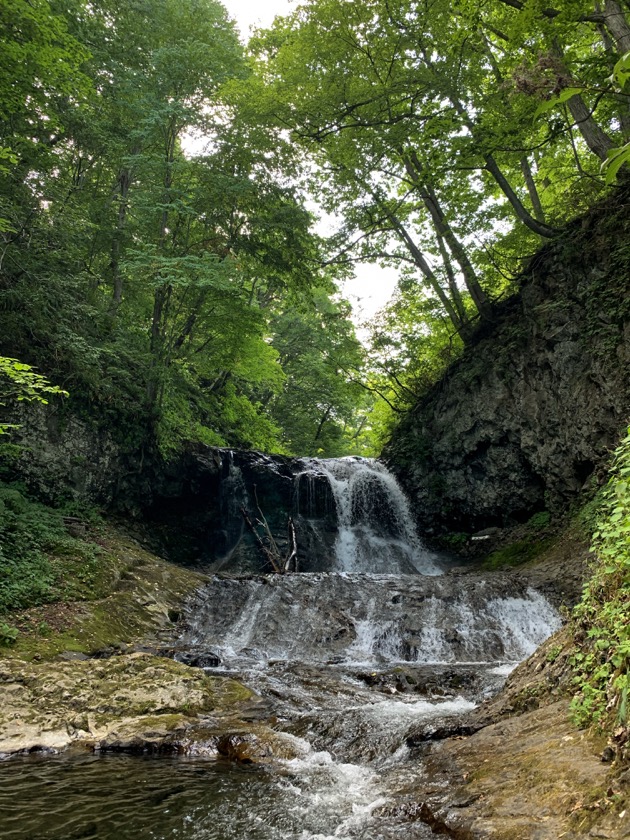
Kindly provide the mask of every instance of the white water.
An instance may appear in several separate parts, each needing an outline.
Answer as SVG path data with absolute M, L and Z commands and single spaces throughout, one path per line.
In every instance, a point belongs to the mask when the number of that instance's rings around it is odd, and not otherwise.
M 315 567 L 328 571 L 240 578 L 216 576 L 200 594 L 181 648 L 214 654 L 222 661 L 221 669 L 242 679 L 272 706 L 276 729 L 293 741 L 297 758 L 275 762 L 271 823 L 255 816 L 256 836 L 272 840 L 370 840 L 396 838 L 430 838 L 431 829 L 421 824 L 393 824 L 386 811 L 419 785 L 423 766 L 411 750 L 437 730 L 459 725 L 462 717 L 498 689 L 511 670 L 561 625 L 558 614 L 542 595 L 513 579 L 499 575 L 445 575 L 436 557 L 421 544 L 407 500 L 396 481 L 383 465 L 367 459 L 350 458 L 333 460 L 305 459 L 295 482 L 296 505 L 305 533 L 319 535 L 325 556 L 315 552 Z M 329 557 L 335 527 L 334 564 Z
M 317 481 L 326 478 L 334 500 L 338 531 L 335 546 L 336 571 L 352 573 L 370 573 L 401 574 L 416 572 L 427 575 L 436 575 L 442 572 L 435 555 L 423 546 L 418 536 L 408 502 L 395 477 L 379 462 L 368 458 L 348 457 L 339 459 L 304 459 L 306 469 L 296 477 L 296 483 L 307 482 L 307 517 L 311 511 L 317 495 Z
M 215 578 L 201 596 L 190 632 L 184 642 L 186 647 L 212 649 L 227 663 L 235 659 L 251 663 L 278 660 L 318 663 L 333 661 L 368 667 L 405 662 L 428 664 L 491 662 L 496 664 L 521 661 L 561 625 L 558 614 L 542 595 L 524 586 L 511 586 L 513 594 L 505 595 L 505 578 L 487 580 L 482 577 L 363 575 L 325 573 L 278 576 L 240 580 Z
M 393 477 L 379 464 L 359 458 L 336 461 L 308 460 L 296 482 L 301 515 L 314 530 L 336 524 L 335 571 L 244 577 L 214 576 L 190 605 L 188 628 L 181 639 L 180 653 L 222 662 L 217 669 L 247 683 L 262 701 L 237 711 L 252 722 L 233 721 L 238 732 L 258 733 L 260 723 L 272 726 L 284 759 L 270 757 L 260 765 L 237 767 L 209 758 L 204 744 L 197 757 L 156 759 L 138 765 L 135 757 L 123 765 L 113 762 L 110 776 L 96 773 L 84 787 L 64 775 L 36 786 L 37 768 L 25 767 L 23 777 L 33 789 L 28 825 L 22 830 L 23 814 L 8 840 L 53 839 L 93 836 L 95 825 L 102 840 L 354 840 L 431 840 L 435 835 L 411 807 L 411 817 L 398 806 L 425 802 L 428 768 L 423 757 L 431 739 L 458 729 L 468 712 L 498 690 L 511 670 L 561 625 L 557 613 L 544 597 L 509 575 L 439 574 L 439 565 L 417 537 L 408 504 Z M 248 501 L 240 472 L 231 464 L 223 502 L 235 525 L 225 544 L 233 545 L 243 531 L 240 506 Z M 0 808 L 20 798 L 9 785 L 16 773 L 13 765 L 0 781 Z M 331 569 L 328 556 L 316 568 Z M 80 798 L 89 802 L 82 817 Z M 321 543 L 330 554 L 331 540 Z M 111 817 L 113 828 L 101 827 Z

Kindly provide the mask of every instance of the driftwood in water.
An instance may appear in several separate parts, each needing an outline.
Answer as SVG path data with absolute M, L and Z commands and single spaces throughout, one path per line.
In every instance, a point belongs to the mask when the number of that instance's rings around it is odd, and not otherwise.
M 292 571 L 298 572 L 298 555 L 296 531 L 292 517 L 288 517 L 288 547 L 286 555 L 282 555 L 265 517 L 260 507 L 255 484 L 253 488 L 258 517 L 254 523 L 246 508 L 242 506 L 241 511 L 245 522 L 252 533 L 261 552 L 268 562 L 275 573 L 282 574 Z M 263 528 L 264 536 L 260 535 L 259 528 Z

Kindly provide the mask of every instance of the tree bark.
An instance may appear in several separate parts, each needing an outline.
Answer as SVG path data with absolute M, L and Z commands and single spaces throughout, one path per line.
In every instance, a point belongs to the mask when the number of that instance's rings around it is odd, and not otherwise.
M 124 167 L 121 171 L 118 179 L 119 185 L 119 200 L 117 224 L 112 245 L 110 266 L 112 273 L 113 288 L 112 299 L 115 306 L 118 306 L 122 302 L 123 288 L 122 278 L 120 274 L 120 258 L 123 234 L 126 224 L 128 194 L 131 182 L 131 172 L 129 167 Z
M 397 217 L 392 212 L 385 210 L 392 225 L 405 244 L 412 258 L 439 299 L 456 331 L 464 338 L 462 334 L 464 323 L 460 318 L 453 304 L 441 286 L 438 279 L 434 273 L 420 250 L 411 236 Z
M 540 222 L 529 213 L 518 197 L 507 179 L 503 174 L 495 159 L 489 152 L 483 155 L 486 169 L 493 177 L 505 195 L 512 206 L 516 215 L 529 229 L 543 237 L 548 238 L 552 238 L 556 232 L 548 224 Z
M 594 119 L 590 110 L 580 95 L 576 94 L 567 101 L 567 105 L 573 119 L 584 140 L 590 151 L 603 161 L 607 160 L 607 152 L 615 146 L 613 142 Z
M 604 4 L 603 15 L 605 26 L 611 34 L 615 42 L 619 54 L 622 55 L 630 51 L 630 26 L 620 5 L 616 0 L 605 0 Z
M 486 170 L 491 174 L 511 205 L 518 219 L 522 222 L 532 231 L 545 238 L 553 238 L 557 232 L 545 223 L 539 221 L 531 215 L 521 201 L 490 152 L 482 152 Z M 449 92 L 447 95 L 453 106 L 474 138 L 476 137 L 475 127 L 465 108 L 458 98 Z M 425 63 L 433 69 L 429 59 L 425 54 Z
M 519 160 L 532 206 L 534 211 L 534 215 L 537 220 L 542 223 L 546 223 L 545 214 L 541 203 L 540 198 L 533 174 L 529 161 L 525 155 Z
M 457 285 L 456 278 L 453 269 L 450 257 L 443 238 L 437 231 L 436 236 L 440 253 L 444 266 L 448 281 L 451 298 L 455 307 L 459 317 L 463 323 L 466 319 L 466 313 L 459 287 Z

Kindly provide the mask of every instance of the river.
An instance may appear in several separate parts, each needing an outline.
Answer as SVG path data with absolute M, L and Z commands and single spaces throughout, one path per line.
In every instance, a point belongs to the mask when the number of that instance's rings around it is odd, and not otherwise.
M 408 504 L 396 482 L 382 465 L 361 458 L 306 462 L 295 483 L 301 527 L 316 533 L 322 482 L 337 521 L 333 555 L 322 564 L 326 571 L 279 575 L 216 574 L 190 601 L 175 658 L 207 666 L 209 672 L 239 678 L 261 697 L 260 713 L 286 745 L 286 757 L 239 764 L 219 756 L 38 755 L 14 758 L 0 764 L 0 836 L 5 840 L 75 840 L 92 837 L 101 840 L 227 840 L 234 837 L 267 840 L 380 840 L 434 837 L 422 820 L 411 819 L 409 810 L 424 782 L 423 743 L 439 729 L 457 728 L 462 715 L 499 690 L 510 670 L 560 626 L 559 616 L 541 594 L 499 576 L 457 573 L 448 562 L 427 550 L 415 531 Z

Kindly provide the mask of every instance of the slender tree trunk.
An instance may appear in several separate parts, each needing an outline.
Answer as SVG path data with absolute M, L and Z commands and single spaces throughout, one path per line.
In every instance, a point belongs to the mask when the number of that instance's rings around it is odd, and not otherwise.
M 464 282 L 479 313 L 482 318 L 490 317 L 490 303 L 479 283 L 474 269 L 463 246 L 447 221 L 436 194 L 431 185 L 423 179 L 424 169 L 414 151 L 409 155 L 404 155 L 403 159 L 406 170 L 413 182 L 417 187 L 425 205 L 430 214 L 437 232 L 446 242 L 462 272 Z
M 520 161 L 521 170 L 523 174 L 525 182 L 533 209 L 535 218 L 542 223 L 546 223 L 545 214 L 541 203 L 540 198 L 533 174 L 528 158 L 524 155 Z
M 455 275 L 446 245 L 442 236 L 436 230 L 436 236 L 440 253 L 444 266 L 448 281 L 451 298 L 462 324 L 466 319 L 466 313 L 465 309 L 459 288 L 457 284 Z
M 540 222 L 529 213 L 518 197 L 507 179 L 502 172 L 495 159 L 489 152 L 483 155 L 486 170 L 490 173 L 497 183 L 512 206 L 518 219 L 526 225 L 529 229 L 543 237 L 547 238 L 551 238 L 555 235 L 555 231 L 548 224 Z
M 534 213 L 534 216 L 537 221 L 545 224 L 546 220 L 531 168 L 526 155 L 523 155 L 520 161 L 521 168 Z M 504 84 L 504 77 L 494 55 L 490 42 L 484 34 L 485 52 L 493 71 L 493 73 L 498 85 Z
M 324 412 L 318 425 L 313 441 L 315 444 L 319 439 L 321 434 L 324 426 L 330 416 L 333 406 L 329 405 Z
M 604 5 L 603 13 L 605 25 L 615 41 L 618 54 L 623 55 L 630 51 L 630 25 L 627 20 L 625 14 L 617 0 L 605 0 Z
M 405 244 L 413 260 L 441 302 L 456 331 L 461 335 L 464 324 L 449 297 L 442 288 L 438 279 L 413 239 L 399 219 L 391 212 L 385 209 L 391 224 Z
M 576 94 L 567 101 L 567 105 L 576 126 L 583 138 L 590 151 L 603 161 L 607 160 L 607 152 L 615 146 L 613 142 L 594 119 L 590 110 L 580 95 Z
M 603 161 L 607 159 L 607 152 L 614 147 L 614 143 L 598 124 L 592 115 L 591 110 L 587 105 L 581 95 L 577 94 L 567 101 L 567 106 L 577 128 L 590 151 Z M 572 75 L 565 65 L 562 48 L 558 40 L 554 38 L 552 46 L 552 53 L 558 61 L 558 72 L 570 80 Z
M 113 287 L 112 298 L 114 305 L 117 306 L 121 303 L 123 292 L 123 284 L 120 272 L 120 257 L 122 245 L 122 240 L 126 224 L 128 195 L 131 182 L 131 173 L 130 168 L 126 167 L 121 170 L 119 177 L 119 199 L 117 223 L 112 244 L 110 268 L 111 266 Z
M 500 168 L 491 152 L 482 153 L 486 170 L 491 174 L 511 205 L 518 219 L 532 231 L 546 238 L 553 238 L 557 232 L 547 224 L 539 221 L 531 215 L 523 204 Z M 449 93 L 449 98 L 454 108 L 462 118 L 464 123 L 474 138 L 476 136 L 475 127 L 462 103 L 454 96 Z
M 160 382 L 164 358 L 164 349 L 166 325 L 166 314 L 172 291 L 172 287 L 169 283 L 156 286 L 154 294 L 154 301 L 150 331 L 150 350 L 152 358 L 147 391 L 147 396 L 151 407 L 155 407 L 161 396 L 161 387 Z M 164 208 L 160 216 L 159 233 L 159 252 L 164 254 L 168 235 L 169 205 L 173 180 L 173 167 L 177 136 L 176 124 L 172 120 L 167 130 L 164 162 L 165 168 L 163 183 L 163 198 Z

